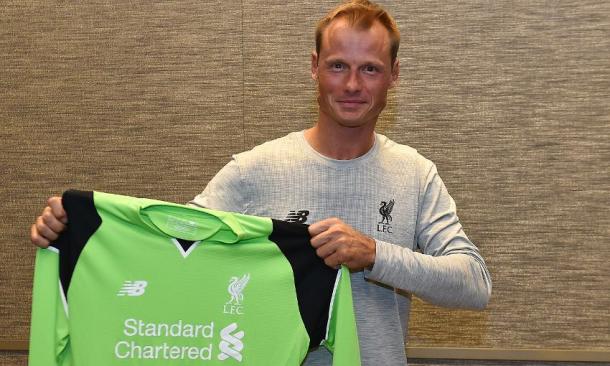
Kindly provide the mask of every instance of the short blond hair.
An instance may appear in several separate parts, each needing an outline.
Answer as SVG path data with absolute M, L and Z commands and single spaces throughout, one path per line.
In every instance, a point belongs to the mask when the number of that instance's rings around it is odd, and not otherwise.
M 350 26 L 365 30 L 370 28 L 373 25 L 374 21 L 378 21 L 388 30 L 390 39 L 390 50 L 391 62 L 393 66 L 397 57 L 400 41 L 400 33 L 394 20 L 390 14 L 378 5 L 367 0 L 353 0 L 340 5 L 333 9 L 323 18 L 317 24 L 315 36 L 317 54 L 320 54 L 323 33 L 326 29 L 335 19 L 344 18 L 348 20 Z

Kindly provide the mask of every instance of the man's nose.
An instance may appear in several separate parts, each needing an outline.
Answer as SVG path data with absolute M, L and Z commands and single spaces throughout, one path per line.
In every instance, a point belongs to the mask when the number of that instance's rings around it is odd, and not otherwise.
M 353 71 L 348 74 L 345 86 L 347 92 L 348 92 L 352 93 L 360 91 L 361 87 L 361 79 L 359 74 L 357 71 Z

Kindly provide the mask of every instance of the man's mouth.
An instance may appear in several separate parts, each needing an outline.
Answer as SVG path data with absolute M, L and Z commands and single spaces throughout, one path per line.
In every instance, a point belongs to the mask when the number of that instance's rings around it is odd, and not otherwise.
M 343 100 L 338 100 L 338 103 L 343 106 L 349 108 L 355 108 L 360 106 L 366 103 L 365 101 L 356 99 L 347 99 Z

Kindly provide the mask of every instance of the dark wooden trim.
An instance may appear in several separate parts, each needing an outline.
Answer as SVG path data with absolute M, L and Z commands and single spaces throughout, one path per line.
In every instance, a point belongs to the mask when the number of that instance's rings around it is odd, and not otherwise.
M 471 360 L 541 361 L 601 362 L 610 362 L 610 350 L 603 349 L 579 350 L 537 349 L 511 349 L 489 348 L 459 348 L 437 347 L 417 347 L 407 347 L 407 352 L 408 358 L 427 359 L 448 359 Z M 25 340 L 0 340 L 0 351 L 27 351 L 29 342 Z

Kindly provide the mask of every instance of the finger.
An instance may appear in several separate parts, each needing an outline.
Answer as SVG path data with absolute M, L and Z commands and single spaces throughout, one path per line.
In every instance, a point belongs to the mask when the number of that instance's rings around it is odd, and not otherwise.
M 309 232 L 311 236 L 315 236 L 325 231 L 326 231 L 330 228 L 339 224 L 343 224 L 343 222 L 339 219 L 335 217 L 331 217 L 320 221 L 313 224 L 308 227 Z
M 320 234 L 325 231 L 330 227 L 330 224 L 327 219 L 320 221 L 310 225 L 308 229 L 310 236 L 314 237 Z
M 312 245 L 316 249 L 329 244 L 333 243 L 335 247 L 341 243 L 345 242 L 346 237 L 340 227 L 335 225 L 331 227 L 327 230 L 311 238 L 310 241 Z
M 333 254 L 338 250 L 338 246 L 339 246 L 337 242 L 329 242 L 317 248 L 316 249 L 316 253 L 319 257 L 324 259 Z
M 317 248 L 329 242 L 337 241 L 345 235 L 345 225 L 340 225 L 342 224 L 333 221 L 325 230 L 317 234 L 312 236 L 310 241 L 315 248 Z
M 329 256 L 324 259 L 325 264 L 329 267 L 336 269 L 340 268 L 341 264 L 341 263 L 338 259 L 336 254 L 334 254 Z
M 50 241 L 57 239 L 58 235 L 58 233 L 57 233 L 50 228 L 49 227 L 44 221 L 42 217 L 43 216 L 39 216 L 36 221 L 35 224 L 38 235 L 41 236 Z
M 31 233 L 30 238 L 32 243 L 37 246 L 43 248 L 47 248 L 49 245 L 49 241 L 38 234 L 38 231 L 35 224 L 34 223 L 31 227 Z
M 52 211 L 54 216 L 58 219 L 63 223 L 66 224 L 67 222 L 67 215 L 63 207 L 61 197 L 55 196 L 48 199 L 48 204 Z
M 54 214 L 52 210 L 48 205 L 43 211 L 42 215 L 41 216 L 44 223 L 49 229 L 56 233 L 59 233 L 64 230 L 65 226 L 65 224 L 58 219 Z
M 331 234 L 328 230 L 311 237 L 310 242 L 313 247 L 317 249 L 331 241 L 332 237 L 332 232 Z

